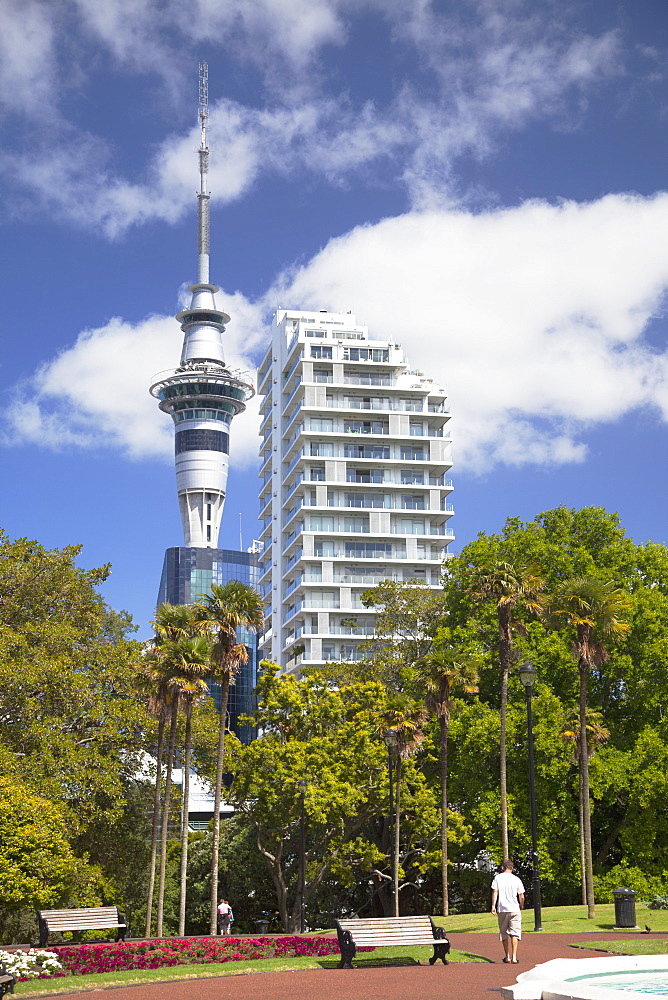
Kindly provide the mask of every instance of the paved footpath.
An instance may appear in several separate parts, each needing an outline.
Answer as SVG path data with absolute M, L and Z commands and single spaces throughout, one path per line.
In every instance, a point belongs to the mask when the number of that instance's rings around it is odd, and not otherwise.
M 620 940 L 620 933 L 580 933 L 574 934 L 526 933 L 520 944 L 519 965 L 510 966 L 502 962 L 502 948 L 497 935 L 482 933 L 449 934 L 453 948 L 480 955 L 491 961 L 486 963 L 468 963 L 401 966 L 347 969 L 320 969 L 237 975 L 195 981 L 191 980 L 115 988 L 111 1000 L 407 1000 L 494 1000 L 498 1000 L 498 989 L 515 983 L 516 975 L 542 962 L 561 957 L 596 957 L 596 941 Z M 591 940 L 592 950 L 571 949 L 569 942 Z M 666 939 L 666 934 L 652 934 L 659 939 Z

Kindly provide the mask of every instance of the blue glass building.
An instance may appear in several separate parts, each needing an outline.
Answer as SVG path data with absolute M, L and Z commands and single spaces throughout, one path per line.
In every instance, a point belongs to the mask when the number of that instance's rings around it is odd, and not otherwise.
M 253 552 L 213 548 L 173 547 L 166 549 L 157 603 L 190 604 L 200 600 L 211 591 L 212 585 L 222 585 L 235 580 L 257 588 L 259 575 L 258 556 Z M 257 683 L 259 637 L 239 628 L 237 635 L 238 641 L 247 647 L 249 654 L 248 662 L 242 667 L 234 685 L 230 687 L 228 707 L 229 727 L 244 742 L 249 742 L 254 734 L 249 727 L 240 727 L 238 721 L 240 715 L 252 713 L 255 707 L 254 690 Z M 211 687 L 216 706 L 220 710 L 220 685 L 213 683 Z

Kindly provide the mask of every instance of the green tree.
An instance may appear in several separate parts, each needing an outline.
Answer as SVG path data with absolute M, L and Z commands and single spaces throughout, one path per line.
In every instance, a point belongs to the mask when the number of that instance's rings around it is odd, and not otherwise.
M 400 884 L 399 880 L 401 833 L 401 799 L 403 762 L 413 757 L 417 752 L 425 737 L 423 726 L 426 716 L 424 707 L 416 704 L 408 696 L 400 695 L 394 697 L 390 704 L 377 714 L 378 732 L 380 736 L 384 737 L 390 749 L 391 759 L 394 763 L 394 811 L 392 855 L 393 907 L 393 916 L 398 917 L 400 912 Z
M 447 638 L 442 631 L 436 640 L 432 651 L 416 661 L 415 666 L 419 682 L 424 689 L 427 710 L 437 717 L 439 726 L 439 772 L 441 799 L 441 878 L 443 915 L 447 917 L 449 913 L 448 870 L 448 794 L 447 786 L 448 770 L 448 741 L 450 721 L 454 705 L 453 698 L 456 693 L 476 693 L 478 688 L 480 661 L 447 644 Z
M 235 580 L 223 586 L 213 585 L 211 593 L 195 606 L 198 622 L 213 636 L 212 662 L 214 669 L 213 677 L 220 683 L 221 698 L 218 755 L 214 791 L 214 808 L 212 846 L 210 915 L 210 933 L 215 934 L 217 930 L 218 882 L 218 859 L 220 836 L 220 807 L 221 803 L 229 689 L 241 666 L 248 660 L 248 652 L 244 644 L 238 641 L 237 634 L 240 629 L 253 633 L 259 631 L 263 622 L 263 608 L 261 596 L 251 587 Z
M 211 643 L 207 637 L 200 636 L 193 638 L 184 638 L 175 644 L 175 663 L 176 671 L 173 682 L 178 691 L 178 698 L 180 706 L 185 715 L 185 729 L 183 769 L 181 842 L 180 882 L 179 895 L 179 936 L 185 936 L 188 844 L 189 828 L 188 820 L 189 812 L 189 785 L 191 762 L 193 709 L 210 692 L 205 678 L 211 673 Z
M 66 811 L 48 800 L 36 795 L 20 781 L 2 775 L 0 779 L 0 903 L 4 909 L 17 909 L 23 907 L 47 908 L 74 903 L 95 905 L 109 889 L 100 870 L 74 855 L 69 840 Z
M 584 810 L 585 874 L 587 893 L 588 917 L 593 919 L 595 915 L 591 829 L 591 812 L 589 792 L 589 757 L 587 735 L 587 680 L 591 670 L 610 658 L 604 641 L 626 635 L 631 627 L 629 617 L 631 602 L 627 593 L 618 588 L 611 582 L 589 577 L 564 581 L 550 596 L 548 607 L 553 620 L 562 621 L 574 630 L 579 679 L 579 715 L 580 769 Z

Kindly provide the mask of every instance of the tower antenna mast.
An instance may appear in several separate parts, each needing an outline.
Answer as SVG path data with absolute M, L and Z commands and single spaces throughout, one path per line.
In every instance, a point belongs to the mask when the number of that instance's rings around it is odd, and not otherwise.
M 208 64 L 200 61 L 199 68 L 199 97 L 198 114 L 200 129 L 200 144 L 198 152 L 199 157 L 200 187 L 198 195 L 198 284 L 209 284 L 209 210 L 208 171 L 209 151 L 207 143 L 208 105 Z

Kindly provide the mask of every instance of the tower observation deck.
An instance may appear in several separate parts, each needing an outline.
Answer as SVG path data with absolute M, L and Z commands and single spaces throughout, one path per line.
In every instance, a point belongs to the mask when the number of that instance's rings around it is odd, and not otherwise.
M 175 426 L 175 458 L 177 489 L 185 546 L 204 548 L 217 548 L 227 484 L 230 427 L 233 417 L 244 411 L 247 400 L 254 395 L 254 387 L 238 373 L 227 368 L 221 339 L 230 317 L 216 306 L 215 295 L 220 289 L 209 281 L 209 213 L 207 124 L 208 120 L 208 71 L 206 63 L 201 63 L 199 79 L 199 107 L 200 145 L 198 150 L 200 182 L 198 196 L 198 280 L 188 288 L 192 296 L 190 306 L 176 316 L 184 335 L 180 364 L 175 370 L 158 374 L 150 388 L 162 411 L 171 415 Z

